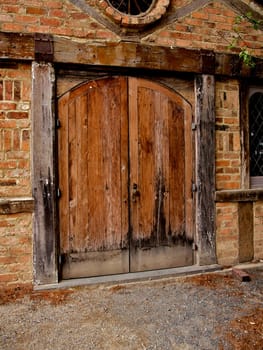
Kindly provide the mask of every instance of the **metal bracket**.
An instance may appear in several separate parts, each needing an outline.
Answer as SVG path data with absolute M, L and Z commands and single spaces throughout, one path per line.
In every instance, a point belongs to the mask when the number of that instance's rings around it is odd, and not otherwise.
M 53 43 L 53 39 L 52 35 L 46 34 L 36 33 L 34 37 L 35 41 L 35 60 L 38 61 L 42 61 L 53 62 L 54 54 Z

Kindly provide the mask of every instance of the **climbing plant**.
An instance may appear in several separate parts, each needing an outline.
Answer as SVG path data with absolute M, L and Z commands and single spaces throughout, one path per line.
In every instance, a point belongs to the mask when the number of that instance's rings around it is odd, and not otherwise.
M 244 15 L 237 16 L 235 20 L 234 31 L 234 35 L 230 43 L 229 47 L 230 49 L 234 49 L 238 48 L 240 50 L 239 55 L 240 58 L 248 67 L 253 68 L 255 67 L 255 57 L 253 56 L 253 52 L 254 52 L 263 48 L 263 47 L 253 46 L 255 47 L 248 47 L 241 31 L 240 26 L 243 22 L 247 21 L 251 24 L 251 29 L 258 30 L 262 30 L 262 28 L 263 20 L 259 20 L 254 18 L 251 12 L 249 12 Z

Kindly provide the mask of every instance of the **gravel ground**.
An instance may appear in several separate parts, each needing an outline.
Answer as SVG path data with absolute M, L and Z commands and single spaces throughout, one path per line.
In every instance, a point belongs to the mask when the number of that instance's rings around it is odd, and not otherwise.
M 0 291 L 0 349 L 16 350 L 83 349 L 118 349 L 137 350 L 141 349 L 154 350 L 190 349 L 263 350 L 263 269 L 262 265 L 249 271 L 252 280 L 248 282 L 241 282 L 233 277 L 231 272 L 213 273 L 188 277 L 168 278 L 155 281 L 148 281 L 119 285 L 105 285 L 74 288 L 64 290 L 42 291 L 34 292 L 29 289 L 4 290 Z

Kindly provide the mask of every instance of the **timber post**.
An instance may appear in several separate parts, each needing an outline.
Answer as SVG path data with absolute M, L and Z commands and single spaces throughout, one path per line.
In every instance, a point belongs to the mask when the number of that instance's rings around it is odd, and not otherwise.
M 57 245 L 56 238 L 56 194 L 55 157 L 55 114 L 54 116 L 55 76 L 54 69 L 52 63 L 39 62 L 32 62 L 32 99 L 33 103 L 32 108 L 33 150 L 33 195 L 35 203 L 34 220 L 34 278 L 36 284 L 43 284 L 58 283 Z
M 200 265 L 212 264 L 216 263 L 215 226 L 215 203 L 214 199 L 215 189 L 215 77 L 212 75 L 197 75 L 195 79 L 196 113 L 197 134 L 196 137 L 196 183 L 197 181 L 196 219 L 197 223 L 196 227 L 197 243 L 198 247 L 197 262 Z

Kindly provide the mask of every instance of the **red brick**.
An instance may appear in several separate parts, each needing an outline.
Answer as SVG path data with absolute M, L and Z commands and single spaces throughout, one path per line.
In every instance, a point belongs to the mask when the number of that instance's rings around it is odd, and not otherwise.
M 46 8 L 32 7 L 27 7 L 26 10 L 26 14 L 35 15 L 45 15 L 47 12 Z
M 10 273 L 8 274 L 0 274 L 0 283 L 5 282 L 13 282 L 18 280 L 18 278 L 17 274 L 13 273 L 12 274 Z
M 0 186 L 15 186 L 16 184 L 16 180 L 9 179 L 11 180 L 0 180 Z
M 0 161 L 0 169 L 15 169 L 17 165 L 17 162 L 13 160 L 8 160 L 10 161 Z
M 55 9 L 55 8 L 59 9 L 63 7 L 63 5 L 61 1 L 47 1 L 46 3 L 46 7 L 49 9 Z
M 0 110 L 15 110 L 17 105 L 15 104 L 17 103 L 9 102 L 0 102 Z
M 12 90 L 13 82 L 11 81 L 5 81 L 5 100 L 12 100 Z
M 13 257 L 7 256 L 0 256 L 0 264 L 4 265 L 7 264 L 11 264 L 15 262 L 15 259 Z
M 3 31 L 14 32 L 23 32 L 25 30 L 25 26 L 21 24 L 9 23 L 3 23 L 2 25 L 2 29 Z
M 22 143 L 21 150 L 25 151 L 29 151 L 30 147 L 30 134 L 29 130 L 23 130 L 22 135 Z
M 201 12 L 196 12 L 192 13 L 192 18 L 194 18 L 208 20 L 208 14 L 204 12 L 199 11 Z
M 34 16 L 24 15 L 26 16 L 18 16 L 17 14 L 16 18 L 16 22 L 21 23 L 25 23 L 29 24 L 29 23 L 33 24 L 34 23 L 38 23 L 39 19 L 38 17 Z
M 46 17 L 48 18 L 43 17 L 42 19 L 41 17 L 40 23 L 41 25 L 55 27 L 61 26 L 62 23 L 60 19 L 52 18 L 50 18 Z
M 30 169 L 30 161 L 27 159 L 21 159 L 17 161 L 17 168 L 20 169 Z
M 3 80 L 0 80 L 0 101 L 3 100 Z
M 19 101 L 21 98 L 21 82 L 19 81 L 14 81 L 14 99 L 15 101 Z
M 8 112 L 7 114 L 7 118 L 10 119 L 27 119 L 28 117 L 28 112 L 22 112 L 16 111 L 14 112 Z

